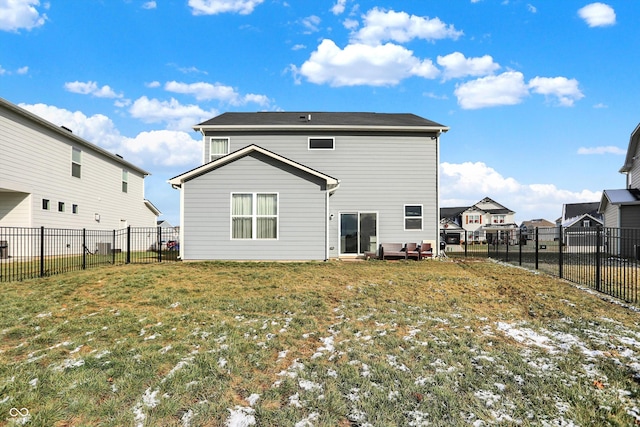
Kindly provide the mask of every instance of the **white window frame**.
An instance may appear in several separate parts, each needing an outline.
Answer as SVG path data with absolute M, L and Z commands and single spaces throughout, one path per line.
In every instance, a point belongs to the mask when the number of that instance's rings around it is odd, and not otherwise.
M 74 147 L 72 147 L 72 166 L 71 175 L 76 178 L 81 179 L 82 173 L 82 152 L 83 151 L 78 148 Z M 74 176 L 74 166 L 76 166 L 77 164 L 78 170 L 78 176 Z M 74 160 L 75 154 L 75 153 L 78 153 L 78 157 L 77 162 L 75 158 Z
M 424 208 L 422 204 L 405 204 L 403 207 L 403 213 L 404 231 L 422 231 L 424 226 Z M 420 216 L 407 216 L 407 207 L 416 207 L 419 206 L 421 214 Z M 420 228 L 407 228 L 407 219 L 417 219 L 420 218 Z
M 502 214 L 500 215 L 494 215 L 492 219 L 492 222 L 495 224 L 501 224 L 505 223 L 506 219 L 506 215 Z
M 259 240 L 275 241 L 279 240 L 279 228 L 280 222 L 279 218 L 280 210 L 280 196 L 278 192 L 260 191 L 262 192 L 232 192 L 230 195 L 230 218 L 229 223 L 230 227 L 230 240 L 248 241 Z M 251 238 L 233 238 L 233 195 L 252 195 L 252 211 L 251 215 L 235 215 L 235 217 L 251 218 L 252 228 Z M 258 238 L 257 235 L 257 218 L 275 218 L 276 220 L 276 238 Z M 258 195 L 276 195 L 276 215 L 257 215 L 258 204 L 257 201 Z
M 208 137 L 209 157 L 209 161 L 212 161 L 218 158 L 226 155 L 229 154 L 230 150 L 230 137 L 209 136 L 211 137 Z M 216 153 L 214 154 L 212 150 L 212 144 L 213 140 L 226 140 L 226 152 L 222 153 Z
M 122 173 L 121 188 L 122 193 L 128 193 L 129 173 L 128 170 L 124 169 L 122 169 Z
M 468 214 L 468 223 L 471 224 L 480 224 L 481 218 L 480 220 L 481 216 L 480 214 Z
M 335 150 L 335 137 L 321 137 L 318 136 L 314 137 L 308 137 L 308 150 L 323 150 L 330 151 Z M 332 147 L 330 148 L 312 148 L 311 145 L 311 141 L 316 139 L 331 140 L 332 142 Z

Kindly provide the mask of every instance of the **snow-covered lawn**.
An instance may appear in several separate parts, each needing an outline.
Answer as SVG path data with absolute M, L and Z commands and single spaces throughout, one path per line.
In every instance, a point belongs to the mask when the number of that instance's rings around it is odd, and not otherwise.
M 502 265 L 429 261 L 424 263 L 234 264 L 200 264 L 121 268 L 83 274 L 78 280 L 66 276 L 12 285 L 5 292 L 10 302 L 0 307 L 0 419 L 10 425 L 85 425 L 268 426 L 521 425 L 559 426 L 640 424 L 640 312 L 634 308 L 540 275 Z

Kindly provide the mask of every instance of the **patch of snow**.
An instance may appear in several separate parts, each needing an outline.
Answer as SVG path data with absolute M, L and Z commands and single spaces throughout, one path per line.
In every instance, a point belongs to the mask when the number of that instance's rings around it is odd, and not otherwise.
M 236 406 L 235 409 L 228 409 L 230 415 L 225 424 L 228 427 L 246 427 L 251 426 L 256 424 L 256 422 L 254 414 L 255 412 L 252 408 Z
M 245 399 L 249 404 L 252 407 L 256 404 L 260 397 L 260 395 L 255 393 L 253 394 L 252 394 L 246 399 Z
M 312 427 L 314 426 L 313 421 L 315 421 L 319 419 L 319 413 L 315 412 L 313 412 L 310 414 L 305 418 L 295 424 L 294 427 Z

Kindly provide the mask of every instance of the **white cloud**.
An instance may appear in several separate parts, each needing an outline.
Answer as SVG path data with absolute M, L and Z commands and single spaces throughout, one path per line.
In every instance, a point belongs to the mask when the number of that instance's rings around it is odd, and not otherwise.
M 135 100 L 129 111 L 132 117 L 139 119 L 146 123 L 166 123 L 170 130 L 185 130 L 190 129 L 193 125 L 218 114 L 216 110 L 206 111 L 196 105 L 183 105 L 173 98 L 169 101 L 162 101 L 155 99 L 150 99 L 144 96 Z
M 509 71 L 496 76 L 489 76 L 477 79 L 472 81 L 457 85 L 454 93 L 458 99 L 458 104 L 464 109 L 475 109 L 505 105 L 512 105 L 519 104 L 529 93 L 522 73 L 513 71 Z
M 0 65 L 0 75 L 4 75 L 7 74 L 7 70 L 5 69 Z
M 302 24 L 306 29 L 306 34 L 308 34 L 319 31 L 318 27 L 321 21 L 321 19 L 317 16 L 313 15 L 302 19 Z
M 491 74 L 499 69 L 500 65 L 494 62 L 490 55 L 485 55 L 481 57 L 471 58 L 466 58 L 461 52 L 455 52 L 448 55 L 437 57 L 437 63 L 444 68 L 443 75 L 444 80 L 469 76 L 485 76 Z
M 455 29 L 453 25 L 448 25 L 444 23 L 437 17 L 432 19 L 408 14 L 404 12 L 386 11 L 377 8 L 373 8 L 363 17 L 364 21 L 364 26 L 357 32 L 352 35 L 352 40 L 356 42 L 373 45 L 381 43 L 384 41 L 392 41 L 401 43 L 405 43 L 414 39 L 422 39 L 430 41 L 449 38 L 456 40 L 464 33 Z
M 595 27 L 610 26 L 616 24 L 616 15 L 614 9 L 610 6 L 603 3 L 598 2 L 589 4 L 578 10 L 578 15 L 586 22 L 589 27 Z
M 22 75 L 27 74 L 29 70 L 29 67 L 27 66 L 25 66 L 18 69 L 16 70 L 17 74 Z
M 534 14 L 537 13 L 537 8 L 531 4 L 527 4 L 527 8 L 529 12 L 534 13 Z
M 602 193 L 586 190 L 577 192 L 561 189 L 552 184 L 523 184 L 510 177 L 505 177 L 494 169 L 482 162 L 454 164 L 445 162 L 441 164 L 441 207 L 469 206 L 481 200 L 485 197 L 489 197 L 515 211 L 519 221 L 542 217 L 548 220 L 553 221 L 561 215 L 563 204 L 568 203 L 590 202 L 599 201 Z
M 552 78 L 540 77 L 535 77 L 529 81 L 529 86 L 533 92 L 547 96 L 555 96 L 561 106 L 572 106 L 574 102 L 584 97 L 584 94 L 580 91 L 578 81 L 575 79 L 568 79 L 565 77 L 556 77 Z
M 74 134 L 111 152 L 120 154 L 128 161 L 141 167 L 146 168 L 152 165 L 165 166 L 181 166 L 199 164 L 201 153 L 201 140 L 194 140 L 187 132 L 164 130 L 143 132 L 132 138 L 122 136 L 111 119 L 101 114 L 97 114 L 89 117 L 79 111 L 73 112 L 63 109 L 43 104 L 28 105 L 20 103 L 20 106 L 54 124 L 67 127 L 72 130 Z
M 63 87 L 69 92 L 87 95 L 91 95 L 95 97 L 102 98 L 122 98 L 122 94 L 117 94 L 112 88 L 107 85 L 100 87 L 98 87 L 97 83 L 92 81 L 84 82 L 74 81 L 76 82 L 66 82 Z
M 577 154 L 585 155 L 600 154 L 608 154 L 625 155 L 627 150 L 614 146 L 599 146 L 597 147 L 580 147 L 577 152 Z
M 157 8 L 157 4 L 156 1 L 146 1 L 142 6 L 143 9 L 147 9 L 148 10 Z
M 198 100 L 217 100 L 228 103 L 232 105 L 244 105 L 248 103 L 255 103 L 266 107 L 270 102 L 269 98 L 264 95 L 253 94 L 241 95 L 232 87 L 223 85 L 218 83 L 214 84 L 203 82 L 192 83 L 190 84 L 173 81 L 165 83 L 165 90 L 170 92 L 193 95 Z
M 79 111 L 73 112 L 53 106 L 42 104 L 20 104 L 21 107 L 39 116 L 57 126 L 64 126 L 73 131 L 73 134 L 108 149 L 118 147 L 121 137 L 112 120 L 106 116 L 101 114 L 97 114 L 88 117 L 83 113 Z
M 40 6 L 40 0 L 4 0 L 0 2 L 0 30 L 15 32 L 21 29 L 29 30 L 44 25 L 47 19 L 46 14 L 39 12 L 36 8 Z M 45 8 L 48 6 L 45 3 Z
M 351 31 L 353 31 L 357 28 L 359 27 L 359 23 L 357 20 L 351 19 L 345 19 L 343 22 L 343 26 L 347 29 Z
M 338 15 L 342 14 L 345 10 L 346 2 L 346 0 L 337 0 L 333 7 L 332 6 L 331 10 L 334 15 Z
M 211 15 L 223 13 L 237 13 L 245 15 L 247 14 L 251 14 L 256 6 L 260 5 L 265 0 L 189 0 L 188 4 L 192 9 L 192 13 L 195 15 Z
M 389 43 L 382 45 L 373 46 L 364 44 L 351 44 L 341 50 L 332 40 L 325 39 L 300 68 L 291 67 L 298 73 L 306 77 L 310 82 L 320 84 L 328 83 L 332 86 L 346 86 L 365 85 L 380 86 L 395 85 L 405 78 L 413 76 L 428 78 L 435 78 L 439 72 L 430 60 L 421 60 L 413 55 L 413 52 L 401 46 Z
M 156 88 L 161 86 L 161 83 L 157 81 L 153 81 L 151 82 L 145 83 L 145 86 L 149 88 Z
M 297 51 L 297 50 L 301 50 L 306 48 L 306 45 L 302 44 L 297 44 L 292 47 L 292 50 Z
M 160 130 L 155 131 L 142 132 L 134 138 L 123 138 L 121 146 L 123 154 L 134 161 L 143 162 L 150 162 L 154 165 L 167 166 L 176 166 L 196 164 L 201 160 L 202 146 L 202 141 L 193 139 L 188 133 L 180 131 Z

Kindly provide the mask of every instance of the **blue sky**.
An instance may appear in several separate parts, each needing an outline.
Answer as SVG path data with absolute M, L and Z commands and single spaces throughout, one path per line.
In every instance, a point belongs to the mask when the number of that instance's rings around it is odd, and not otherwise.
M 561 215 L 563 203 L 599 201 L 602 189 L 625 188 L 625 176 L 620 174 L 630 135 L 639 122 L 640 77 L 640 38 L 637 34 L 640 2 L 625 0 L 608 1 L 430 0 L 413 1 L 299 0 L 88 0 L 76 1 L 0 0 L 0 96 L 76 133 L 153 173 L 146 180 L 146 195 L 172 224 L 179 225 L 179 194 L 165 181 L 200 164 L 202 159 L 201 136 L 190 127 L 221 113 L 231 111 L 360 111 L 413 113 L 451 127 L 441 139 L 441 206 L 466 206 L 488 196 L 516 212 L 517 222 L 540 217 L 553 221 Z

